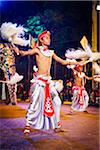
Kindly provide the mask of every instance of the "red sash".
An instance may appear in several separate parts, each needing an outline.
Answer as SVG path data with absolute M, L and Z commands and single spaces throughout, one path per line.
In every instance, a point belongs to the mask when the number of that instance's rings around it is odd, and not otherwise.
M 82 93 L 84 89 L 84 87 L 82 86 L 75 85 L 75 88 L 74 86 L 72 90 L 78 90 L 79 92 L 79 103 L 80 105 L 84 105 L 83 94 Z
M 83 93 L 83 87 L 81 86 L 79 90 L 79 104 L 82 105 L 84 104 L 83 96 L 82 91 Z
M 38 78 L 38 80 L 40 80 L 44 82 L 45 84 L 45 95 L 44 108 L 44 115 L 47 115 L 45 116 L 50 117 L 54 115 L 54 110 L 51 97 L 50 92 L 48 80 L 45 80 L 41 78 Z

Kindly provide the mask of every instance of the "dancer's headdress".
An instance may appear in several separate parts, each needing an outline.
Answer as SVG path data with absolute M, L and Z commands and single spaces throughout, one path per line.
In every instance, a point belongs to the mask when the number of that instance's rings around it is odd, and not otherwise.
M 83 65 L 76 65 L 74 69 L 78 70 L 78 69 L 83 67 Z
M 46 30 L 44 31 L 40 34 L 39 33 L 38 38 L 40 41 L 42 37 L 43 38 L 44 35 L 49 34 L 50 36 L 50 32 Z

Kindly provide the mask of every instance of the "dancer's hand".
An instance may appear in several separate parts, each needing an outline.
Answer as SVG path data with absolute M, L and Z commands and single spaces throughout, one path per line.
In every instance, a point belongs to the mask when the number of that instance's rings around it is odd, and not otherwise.
M 89 61 L 88 60 L 86 61 L 87 60 L 83 60 L 79 62 L 79 65 L 83 65 L 82 66 L 86 65 Z
M 20 55 L 24 56 L 25 54 L 25 52 L 21 50 L 19 52 Z
M 84 61 L 83 65 L 85 65 L 91 61 L 89 60 L 85 60 L 87 61 Z
M 18 56 L 19 54 L 19 49 L 15 46 L 14 45 L 13 49 Z
M 100 78 L 100 75 L 94 75 L 93 78 Z
M 84 65 L 84 61 L 79 61 L 81 62 L 76 61 L 75 64 L 76 65 L 78 65 L 83 66 Z

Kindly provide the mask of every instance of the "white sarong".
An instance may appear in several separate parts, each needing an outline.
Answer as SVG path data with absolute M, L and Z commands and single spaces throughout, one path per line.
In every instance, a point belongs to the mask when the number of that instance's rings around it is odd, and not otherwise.
M 53 129 L 58 127 L 58 123 L 60 120 L 60 115 L 61 101 L 59 97 L 54 83 L 51 79 L 51 77 L 47 77 L 47 76 L 40 75 L 31 80 L 32 86 L 31 84 L 30 93 L 30 99 L 31 103 L 28 109 L 28 111 L 26 117 L 26 125 L 31 125 L 36 129 L 47 129 L 53 128 Z M 45 92 L 45 88 L 47 83 L 49 84 L 49 88 L 50 96 L 52 102 L 51 101 L 46 102 L 46 106 L 45 103 L 45 96 L 46 98 Z M 47 115 L 44 113 L 45 105 L 47 110 L 47 113 L 50 112 L 54 111 L 55 112 L 48 115 Z M 48 97 L 47 100 L 49 99 Z M 52 103 L 52 106 L 51 105 L 51 104 Z M 53 106 L 53 109 L 52 107 Z
M 72 89 L 73 91 L 72 104 L 71 108 L 76 111 L 81 111 L 79 112 L 85 111 L 88 106 L 89 98 L 89 97 L 84 87 L 83 86 L 79 86 L 75 85 L 75 87 L 74 85 Z

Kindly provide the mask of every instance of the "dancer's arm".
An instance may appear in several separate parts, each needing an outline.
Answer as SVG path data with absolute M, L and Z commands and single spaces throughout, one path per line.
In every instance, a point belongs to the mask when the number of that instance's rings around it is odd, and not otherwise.
M 38 48 L 30 49 L 27 51 L 19 50 L 17 47 L 15 48 L 14 49 L 15 52 L 19 52 L 20 55 L 24 56 L 29 55 L 33 55 L 37 53 L 38 53 L 39 49 L 38 51 Z
M 58 57 L 54 52 L 53 57 L 55 60 L 63 65 L 80 65 L 84 63 L 84 61 L 76 62 L 78 61 L 74 62 L 76 61 L 70 61 L 64 60 L 59 57 Z
M 85 78 L 88 80 L 92 80 L 96 77 L 95 76 L 91 77 L 89 77 L 85 75 Z
M 29 55 L 33 55 L 37 53 L 37 48 L 33 48 L 35 49 L 29 49 L 28 51 L 24 51 L 20 50 L 19 53 L 20 55 L 24 56 Z

